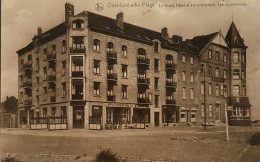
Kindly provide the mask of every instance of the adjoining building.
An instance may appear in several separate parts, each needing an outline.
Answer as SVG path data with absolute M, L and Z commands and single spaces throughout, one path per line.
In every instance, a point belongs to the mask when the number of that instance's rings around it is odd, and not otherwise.
M 220 31 L 206 36 L 197 36 L 190 40 L 183 41 L 181 37 L 177 35 L 169 36 L 167 28 L 162 28 L 161 33 L 124 22 L 124 14 L 121 12 L 117 14 L 115 19 L 84 11 L 74 16 L 74 6 L 69 3 L 65 3 L 65 22 L 45 32 L 38 28 L 38 33 L 30 44 L 17 51 L 19 58 L 19 113 L 20 123 L 29 126 L 33 119 L 40 119 L 45 122 L 47 117 L 61 117 L 66 122 L 68 129 L 77 128 L 93 129 L 98 128 L 121 128 L 138 127 L 138 124 L 145 127 L 154 126 L 165 126 L 215 124 L 219 122 L 224 122 L 224 105 L 228 103 L 230 110 L 229 117 L 231 125 L 250 125 L 250 104 L 246 92 L 246 48 L 233 22 L 225 39 Z M 204 123 L 204 109 L 206 105 L 207 123 Z

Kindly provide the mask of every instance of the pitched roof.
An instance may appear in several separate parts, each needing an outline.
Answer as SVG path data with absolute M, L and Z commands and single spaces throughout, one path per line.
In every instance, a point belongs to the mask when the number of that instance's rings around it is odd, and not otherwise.
M 218 34 L 218 32 L 214 32 L 216 33 L 213 33 L 206 35 L 197 36 L 192 39 L 193 40 L 187 40 L 191 42 L 191 44 L 192 44 L 198 47 L 198 52 L 202 50 L 214 37 Z
M 235 22 L 232 22 L 226 36 L 226 38 L 225 38 L 230 48 L 231 46 L 234 47 L 245 47 L 244 42 L 244 41 L 241 37 L 234 23 Z
M 227 105 L 231 106 L 235 106 L 240 107 L 238 106 L 243 107 L 250 107 L 251 105 L 249 101 L 249 98 L 247 97 L 231 97 L 229 100 L 229 104 Z
M 35 45 L 34 42 L 34 40 L 39 38 L 38 44 L 40 45 L 45 43 L 58 37 L 59 36 L 66 34 L 66 29 L 65 22 L 62 23 L 47 31 L 43 33 L 42 37 L 40 38 L 36 34 L 33 38 L 33 41 L 30 43 L 25 47 L 17 51 L 18 54 L 20 55 L 33 49 Z

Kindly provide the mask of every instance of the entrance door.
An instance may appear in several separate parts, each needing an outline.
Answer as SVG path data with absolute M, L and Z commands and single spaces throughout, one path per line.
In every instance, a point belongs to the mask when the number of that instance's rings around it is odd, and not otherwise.
M 84 128 L 84 106 L 74 106 L 73 109 L 73 128 Z
M 159 126 L 159 112 L 154 112 L 154 120 L 155 126 Z

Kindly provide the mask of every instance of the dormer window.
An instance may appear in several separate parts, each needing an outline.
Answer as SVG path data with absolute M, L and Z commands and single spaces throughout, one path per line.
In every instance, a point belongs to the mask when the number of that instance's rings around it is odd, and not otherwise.
M 96 39 L 94 39 L 94 41 L 93 50 L 99 52 L 100 50 L 100 40 Z
M 158 42 L 154 42 L 154 52 L 158 53 L 158 47 L 159 43 Z
M 84 21 L 79 19 L 75 20 L 72 22 L 72 28 L 75 29 L 80 29 L 84 28 Z
M 108 42 L 107 46 L 107 50 L 108 52 L 112 52 L 114 48 L 113 43 L 112 42 Z

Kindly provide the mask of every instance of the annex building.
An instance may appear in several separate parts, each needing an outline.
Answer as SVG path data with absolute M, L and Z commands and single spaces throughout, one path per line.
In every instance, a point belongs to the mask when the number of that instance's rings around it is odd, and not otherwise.
M 19 59 L 19 91 L 19 122 L 20 126 L 47 128 L 52 124 L 61 129 L 65 127 L 69 129 L 75 128 L 98 129 L 141 128 L 139 127 L 162 126 L 195 125 L 216 125 L 224 121 L 225 105 L 227 105 L 230 125 L 250 125 L 251 121 L 250 114 L 251 105 L 246 94 L 246 47 L 233 21 L 226 36 L 219 32 L 195 37 L 188 40 L 182 40 L 181 36 L 176 35 L 170 36 L 166 27 L 162 28 L 161 33 L 124 22 L 124 15 L 121 11 L 114 19 L 90 12 L 84 11 L 76 15 L 74 13 L 74 6 L 69 3 L 65 3 L 65 21 L 44 33 L 40 27 L 38 33 L 33 38 L 32 42 L 25 47 L 17 51 Z M 207 122 L 203 122 L 205 117 Z

